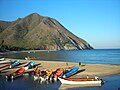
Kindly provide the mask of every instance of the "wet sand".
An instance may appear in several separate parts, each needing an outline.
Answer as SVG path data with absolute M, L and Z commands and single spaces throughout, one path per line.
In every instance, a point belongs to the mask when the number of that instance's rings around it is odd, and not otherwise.
M 66 62 L 53 61 L 49 61 L 41 60 L 43 61 L 39 60 L 40 61 L 36 60 L 21 60 L 19 59 L 22 64 L 23 62 L 23 64 L 11 69 L 6 69 L 6 70 L 4 69 L 0 69 L 1 70 L 2 70 L 3 73 L 0 74 L 3 75 L 9 74 L 13 72 L 14 72 L 21 67 L 22 67 L 28 63 L 28 62 L 33 61 L 36 63 L 34 64 L 40 64 L 39 66 L 41 70 L 45 70 L 49 69 L 56 70 L 56 69 L 62 67 L 60 68 L 69 69 L 73 67 L 76 66 L 79 66 L 79 71 L 80 70 L 84 70 L 82 72 L 78 73 L 72 77 L 86 77 L 87 75 L 93 77 L 91 76 L 96 76 L 94 75 L 101 77 L 115 74 L 119 74 L 120 72 L 120 64 L 81 64 L 80 67 L 79 64 L 80 63 Z M 34 70 L 32 69 L 30 69 L 26 72 Z M 14 61 L 16 59 L 10 59 Z M 0 66 L 2 66 L 1 64 Z

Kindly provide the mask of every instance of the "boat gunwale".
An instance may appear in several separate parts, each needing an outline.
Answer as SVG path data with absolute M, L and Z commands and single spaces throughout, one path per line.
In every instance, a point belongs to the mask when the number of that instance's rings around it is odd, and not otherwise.
M 90 78 L 66 78 L 60 77 L 60 78 L 68 81 L 80 82 L 84 82 L 87 81 L 85 82 L 90 81 L 102 81 L 100 79 Z

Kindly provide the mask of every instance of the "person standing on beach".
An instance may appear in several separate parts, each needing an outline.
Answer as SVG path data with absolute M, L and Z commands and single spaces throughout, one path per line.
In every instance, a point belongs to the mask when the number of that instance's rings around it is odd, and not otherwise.
M 66 65 L 68 69 L 68 62 L 66 62 Z
M 81 66 L 81 62 L 79 62 L 79 68 Z

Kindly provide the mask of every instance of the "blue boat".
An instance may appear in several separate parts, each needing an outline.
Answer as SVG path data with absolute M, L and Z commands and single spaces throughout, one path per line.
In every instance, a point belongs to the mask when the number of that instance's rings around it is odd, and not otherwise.
M 12 62 L 9 68 L 11 68 L 18 65 L 20 61 L 18 60 L 14 60 L 16 61 Z
M 26 65 L 24 66 L 25 70 L 26 70 L 33 67 L 35 63 L 36 62 L 32 61 L 30 62 Z
M 63 77 L 69 77 L 77 72 L 79 68 L 80 67 L 76 66 L 74 67 L 70 70 L 64 74 L 63 73 Z

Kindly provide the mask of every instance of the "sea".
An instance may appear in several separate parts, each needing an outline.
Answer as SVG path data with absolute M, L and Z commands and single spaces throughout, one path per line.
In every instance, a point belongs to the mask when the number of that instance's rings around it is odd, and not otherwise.
M 0 57 L 19 59 L 24 59 L 25 57 L 29 57 L 33 59 L 45 61 L 55 61 L 72 62 L 80 62 L 86 64 L 120 64 L 120 49 L 95 49 L 91 50 L 69 50 L 51 51 L 42 51 L 37 50 L 23 51 L 16 51 L 4 52 L 0 52 Z M 39 81 L 35 81 L 33 80 L 33 76 L 26 76 L 18 78 L 16 80 L 9 82 L 10 81 L 6 81 L 5 76 L 0 76 L 0 90 L 59 90 L 64 89 L 59 81 L 50 83 L 40 83 Z M 102 77 L 103 81 L 104 79 L 104 84 L 102 86 L 98 87 L 73 87 L 70 85 L 67 89 L 68 90 L 120 90 L 120 74 L 115 74 L 117 75 L 113 75 Z M 66 87 L 65 89 L 66 90 Z

